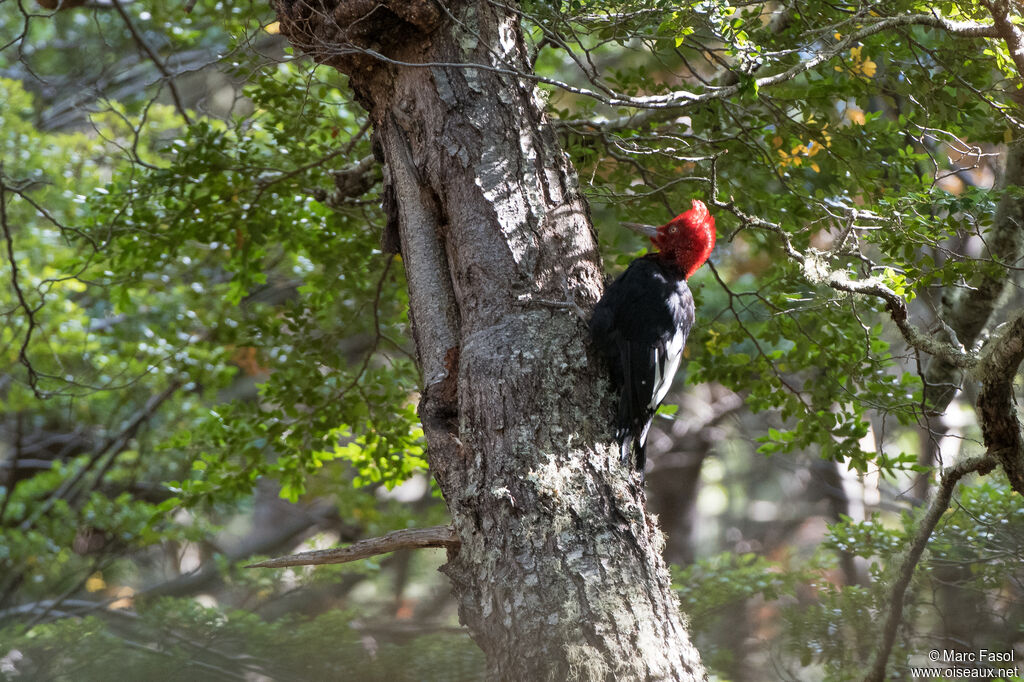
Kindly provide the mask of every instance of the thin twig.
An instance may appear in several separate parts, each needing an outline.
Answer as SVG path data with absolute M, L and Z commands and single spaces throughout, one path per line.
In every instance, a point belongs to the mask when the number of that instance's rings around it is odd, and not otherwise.
M 412 62 L 391 58 L 374 49 L 360 46 L 350 42 L 328 45 L 318 38 L 316 42 L 303 42 L 303 36 L 291 35 L 292 43 L 313 55 L 316 60 L 327 62 L 333 58 L 356 54 L 361 54 L 392 65 L 412 68 L 471 69 L 492 72 L 552 86 L 574 95 L 590 98 L 610 107 L 629 107 L 641 109 L 672 109 L 679 110 L 706 102 L 726 99 L 740 92 L 744 84 L 714 87 L 701 92 L 678 90 L 660 94 L 636 96 L 613 91 L 608 95 L 586 88 L 534 73 L 527 73 L 513 67 L 474 63 L 452 62 Z M 938 16 L 926 14 L 908 14 L 891 17 L 862 17 L 861 21 L 868 24 L 844 36 L 826 49 L 818 50 L 814 57 L 802 61 L 782 72 L 754 80 L 759 91 L 791 80 L 841 54 L 867 37 L 892 29 L 914 26 L 926 26 L 943 30 L 950 34 L 965 37 L 1000 37 L 996 27 L 991 24 L 951 21 Z
M 11 269 L 11 283 L 19 302 L 19 306 L 23 309 L 26 315 L 28 327 L 18 353 L 18 359 L 27 369 L 28 382 L 37 398 L 44 398 L 37 387 L 38 381 L 38 374 L 28 358 L 28 350 L 33 332 L 37 325 L 35 314 L 41 308 L 42 304 L 34 308 L 29 305 L 20 284 L 18 266 L 15 255 L 14 246 L 7 215 L 6 194 L 9 189 L 3 175 L 3 167 L 0 163 L 0 223 L 5 241 Z
M 461 542 L 452 527 L 447 525 L 424 528 L 403 529 L 391 532 L 379 537 L 362 540 L 345 547 L 305 552 L 271 559 L 246 566 L 248 568 L 274 568 L 298 566 L 346 563 L 404 549 L 435 548 L 442 547 L 450 550 L 459 547 Z
M 145 53 L 164 77 L 176 107 L 186 124 L 191 125 L 191 120 L 188 114 L 174 80 L 174 76 L 156 53 L 148 44 L 136 28 L 119 0 L 111 0 L 113 6 L 124 22 L 137 46 Z

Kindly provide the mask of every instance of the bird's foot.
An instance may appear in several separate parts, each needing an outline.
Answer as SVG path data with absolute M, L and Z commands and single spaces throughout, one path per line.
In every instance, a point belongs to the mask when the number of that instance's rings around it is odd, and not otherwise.
M 566 310 L 573 313 L 585 324 L 589 323 L 589 316 L 571 297 L 567 291 L 565 300 L 560 301 L 540 298 L 529 295 L 523 295 L 518 297 L 518 301 L 521 305 L 536 304 L 555 309 L 562 310 Z

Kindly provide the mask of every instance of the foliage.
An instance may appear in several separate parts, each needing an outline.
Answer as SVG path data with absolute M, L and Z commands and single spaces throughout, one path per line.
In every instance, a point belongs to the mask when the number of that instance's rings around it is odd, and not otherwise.
M 883 331 L 884 300 L 853 297 L 834 290 L 806 264 L 788 259 L 777 233 L 751 224 L 744 216 L 782 227 L 792 247 L 805 254 L 820 252 L 821 265 L 857 280 L 879 277 L 907 301 L 976 280 L 980 269 L 1000 266 L 952 256 L 950 245 L 989 230 L 1002 191 L 965 185 L 960 179 L 989 162 L 991 146 L 1016 135 L 1018 120 L 1009 115 L 1012 72 L 1003 42 L 953 38 L 927 27 L 912 27 L 850 39 L 889 17 L 933 12 L 934 3 L 899 2 L 876 11 L 853 5 L 817 5 L 807 14 L 797 8 L 698 2 L 673 6 L 669 13 L 657 2 L 586 3 L 588 21 L 575 23 L 571 48 L 594 61 L 614 54 L 623 67 L 601 75 L 614 90 L 639 103 L 685 91 L 698 102 L 673 111 L 582 105 L 574 93 L 551 92 L 556 114 L 570 131 L 570 149 L 593 196 L 622 219 L 661 223 L 693 195 L 711 202 L 725 198 L 717 217 L 721 240 L 715 261 L 719 269 L 694 277 L 700 290 L 719 289 L 701 309 L 706 323 L 697 326 L 689 369 L 695 382 L 716 381 L 745 392 L 753 410 L 777 410 L 788 423 L 763 437 L 762 453 L 790 452 L 812 447 L 863 472 L 876 466 L 887 472 L 912 469 L 913 455 L 861 450 L 871 416 L 879 415 L 895 424 L 913 424 L 924 416 L 921 378 L 903 346 Z M 716 59 L 731 67 L 724 81 L 738 80 L 739 91 L 734 97 L 701 99 L 724 87 L 686 76 L 711 71 Z M 810 54 L 836 55 L 768 88 L 753 84 L 801 65 Z M 566 17 L 534 6 L 545 34 L 558 34 Z M 560 77 L 567 71 L 553 50 L 545 50 L 539 63 Z M 986 15 L 983 7 L 955 4 L 949 9 L 954 19 Z M 708 198 L 712 173 L 718 196 Z
M 444 521 L 430 484 L 404 498 L 396 486 L 423 484 L 426 466 L 401 258 L 381 252 L 383 217 L 369 125 L 340 75 L 291 54 L 262 3 L 113 3 L 49 12 L 30 2 L 0 3 L 0 176 L 4 196 L 0 273 L 0 516 L 0 668 L 53 679 L 98 679 L 114 668 L 140 680 L 165 674 L 169 660 L 182 678 L 242 669 L 280 679 L 324 679 L 340 668 L 360 671 L 361 679 L 405 678 L 399 663 L 415 656 L 420 679 L 474 677 L 483 664 L 465 638 L 445 635 L 380 643 L 374 664 L 359 620 L 385 602 L 344 597 L 362 609 L 261 619 L 252 612 L 310 584 L 382 584 L 380 565 L 268 578 L 238 568 L 253 557 L 229 546 L 242 532 L 287 525 L 277 511 L 309 516 L 310 545 Z M 992 184 L 1000 159 L 1021 137 L 1017 72 L 1006 40 L 940 24 L 992 26 L 992 6 L 976 2 L 762 3 L 644 0 L 521 2 L 523 25 L 553 126 L 574 162 L 615 271 L 640 252 L 642 245 L 605 227 L 621 219 L 659 224 L 696 196 L 713 206 L 720 234 L 712 265 L 692 278 L 700 316 L 690 343 L 685 383 L 730 388 L 760 420 L 751 433 L 732 426 L 713 454 L 803 463 L 809 457 L 840 463 L 889 496 L 874 516 L 837 521 L 815 552 L 767 556 L 743 549 L 699 560 L 674 576 L 707 662 L 726 679 L 758 657 L 835 680 L 852 679 L 874 651 L 891 584 L 922 514 L 892 492 L 935 470 L 919 453 L 922 432 L 939 441 L 949 426 L 967 453 L 983 451 L 977 420 L 939 425 L 928 411 L 928 355 L 894 325 L 893 299 L 906 303 L 911 323 L 929 332 L 958 326 L 947 305 L 991 280 L 1020 282 L 1018 256 L 998 250 L 998 206 L 1021 199 L 1020 180 Z M 999 477 L 963 485 L 955 506 L 944 516 L 915 575 L 890 672 L 900 680 L 907 662 L 950 633 L 941 610 L 968 604 L 976 649 L 1020 646 L 1021 499 Z M 17 607 L 53 600 L 129 599 L 191 575 L 184 565 L 193 553 L 215 583 L 216 609 L 186 598 L 22 619 Z M 750 655 L 730 641 L 737 608 L 769 615 L 770 644 Z M 836 577 L 846 560 L 868 567 L 861 584 Z M 989 302 L 1005 318 L 1021 301 L 1015 290 Z M 838 277 L 893 296 L 859 295 L 835 286 Z M 975 353 L 986 338 L 964 339 L 964 352 Z M 410 573 L 429 584 L 434 570 L 420 566 Z
M 8 369 L 0 379 L 5 455 L 30 472 L 0 486 L 0 601 L 8 605 L 70 594 L 131 596 L 161 573 L 132 557 L 149 550 L 151 558 L 178 547 L 206 547 L 217 571 L 227 575 L 242 556 L 209 544 L 261 503 L 257 485 L 308 505 L 325 496 L 351 533 L 376 533 L 414 523 L 410 509 L 375 494 L 426 470 L 412 392 L 416 378 L 407 338 L 402 268 L 379 250 L 379 201 L 367 195 L 380 171 L 359 162 L 370 154 L 366 125 L 342 94 L 343 82 L 326 68 L 312 72 L 301 62 L 276 63 L 240 46 L 266 44 L 264 7 L 199 2 L 188 17 L 175 8 L 126 3 L 128 20 L 149 46 L 183 56 L 172 68 L 202 70 L 241 85 L 221 117 L 179 106 L 184 88 L 143 87 L 158 75 L 114 11 L 26 14 L 14 2 L 0 5 L 0 25 L 18 47 L 0 50 L 0 139 L 5 247 L 0 279 L 20 286 L 0 288 L 0 356 Z M 192 655 L 181 647 L 153 655 L 150 645 L 123 638 L 113 619 L 56 622 L 2 638 L 35 665 L 55 646 L 64 653 L 42 677 L 108 676 L 111 669 L 146 671 Z M 239 583 L 235 589 L 270 599 L 290 589 L 275 579 L 264 585 Z M 99 84 L 71 100 L 51 100 L 77 83 Z M 436 507 L 415 516 L 422 524 L 440 521 Z M 357 181 L 343 192 L 334 177 L 340 172 Z M 186 619 L 192 602 L 180 599 L 172 609 Z
M 926 392 L 932 358 L 895 326 L 894 300 L 908 307 L 912 323 L 927 329 L 963 329 L 950 304 L 995 281 L 1019 282 L 1019 237 L 999 242 L 999 205 L 1019 201 L 1021 177 L 993 184 L 1006 144 L 1021 140 L 1017 71 L 1005 41 L 991 36 L 994 6 L 978 3 L 924 3 L 910 0 L 881 4 L 767 4 L 629 2 L 527 3 L 552 112 L 604 226 L 622 220 L 662 223 L 697 196 L 713 207 L 720 236 L 712 266 L 690 280 L 698 301 L 699 320 L 689 342 L 688 383 L 720 383 L 742 394 L 749 408 L 773 414 L 756 437 L 759 453 L 777 457 L 811 453 L 906 491 L 913 477 L 932 471 L 915 432 L 942 438 Z M 879 642 L 878 626 L 890 609 L 890 588 L 917 525 L 885 515 L 838 524 L 809 565 L 795 558 L 780 563 L 742 552 L 699 562 L 675 576 L 706 660 L 726 679 L 743 676 L 742 667 L 761 656 L 832 679 L 860 679 Z M 1010 529 L 1016 497 L 1004 482 L 964 489 L 958 509 L 943 520 L 918 573 L 889 674 L 907 676 L 906 661 L 964 632 L 943 622 L 941 611 L 985 599 L 1001 603 L 1007 585 L 1019 582 L 1020 535 Z M 766 604 L 784 614 L 786 654 L 740 651 L 750 640 L 736 640 L 735 604 Z M 1011 649 L 1020 643 L 1019 590 L 991 612 L 975 602 L 967 635 L 980 647 Z M 870 562 L 865 584 L 842 585 L 834 558 L 855 555 Z M 968 422 L 962 451 L 982 452 L 976 421 Z M 991 326 L 1012 317 L 1020 296 L 1012 289 L 1004 295 L 1014 302 L 997 313 Z M 927 596 L 951 581 L 955 586 L 930 610 Z M 854 295 L 836 282 L 851 282 L 884 295 Z M 636 248 L 617 233 L 606 236 L 616 251 Z M 989 534 L 1005 543 L 987 555 L 981 548 Z M 1007 524 L 994 531 L 985 500 Z M 975 352 L 982 339 L 965 336 L 966 351 Z M 964 30 L 967 25 L 984 27 L 989 38 Z M 994 635 L 992 623 L 1006 624 L 1008 635 Z M 970 391 L 970 380 L 955 376 L 951 380 Z M 987 571 L 979 556 L 998 557 Z
M 245 611 L 226 612 L 198 606 L 190 600 L 164 600 L 135 614 L 115 611 L 73 619 L 66 618 L 32 628 L 9 631 L 0 640 L 19 654 L 4 661 L 4 674 L 57 681 L 108 680 L 113 669 L 128 679 L 150 680 L 249 679 L 255 675 L 277 680 L 337 679 L 338 670 L 354 680 L 479 680 L 483 667 L 482 653 L 462 634 L 431 634 L 400 643 L 376 642 L 372 635 L 351 629 L 352 614 L 338 609 L 303 622 L 292 618 L 269 622 Z
M 723 554 L 674 571 L 673 580 L 708 665 L 725 680 L 736 674 L 736 652 L 716 643 L 723 629 L 736 628 L 738 618 L 750 617 L 761 632 L 783 625 L 786 637 L 774 645 L 789 654 L 775 659 L 798 662 L 801 667 L 818 670 L 819 679 L 834 681 L 863 679 L 864 667 L 880 637 L 879 615 L 887 611 L 892 574 L 918 526 L 922 510 L 904 512 L 897 526 L 878 515 L 860 523 L 847 518 L 830 526 L 827 538 L 813 556 L 773 561 L 754 555 Z M 914 679 L 909 670 L 912 665 L 927 667 L 926 653 L 935 648 L 935 636 L 948 609 L 959 609 L 958 618 L 979 618 L 973 626 L 983 622 L 997 624 L 969 632 L 971 639 L 957 644 L 965 650 L 1011 651 L 1020 633 L 1022 606 L 1020 600 L 979 601 L 977 595 L 995 593 L 1020 580 L 1024 542 L 1024 500 L 1012 491 L 1003 476 L 966 488 L 935 533 L 927 555 L 915 577 L 909 604 L 913 614 L 902 627 L 888 680 Z M 856 557 L 866 563 L 870 580 L 865 585 L 836 582 L 837 556 Z

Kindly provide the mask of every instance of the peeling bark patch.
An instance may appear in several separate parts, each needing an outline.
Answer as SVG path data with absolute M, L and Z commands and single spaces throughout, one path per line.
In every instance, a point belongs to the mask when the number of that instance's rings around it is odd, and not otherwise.
M 437 95 L 446 106 L 457 106 L 457 101 L 455 93 L 444 69 L 436 67 L 431 67 L 431 75 L 437 91 Z
M 460 351 L 459 346 L 453 346 L 446 351 L 443 362 L 447 375 L 441 384 L 441 388 L 440 399 L 444 402 L 453 405 L 457 404 L 458 366 Z
M 487 202 L 494 207 L 497 223 L 500 227 L 512 259 L 524 274 L 532 273 L 535 266 L 537 244 L 528 226 L 530 215 L 531 198 L 529 188 L 532 183 L 518 183 L 514 186 L 508 182 L 508 178 L 520 176 L 519 169 L 515 168 L 512 161 L 498 148 L 489 148 L 484 150 L 478 170 L 476 182 Z M 526 190 L 526 197 L 520 192 Z

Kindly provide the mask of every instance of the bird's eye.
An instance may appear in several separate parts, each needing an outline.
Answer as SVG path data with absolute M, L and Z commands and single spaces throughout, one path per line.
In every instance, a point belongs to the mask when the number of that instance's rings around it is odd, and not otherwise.
M 674 226 L 671 226 L 668 231 L 671 234 L 675 234 L 677 230 L 678 229 Z

